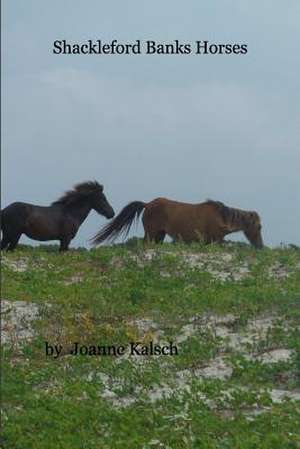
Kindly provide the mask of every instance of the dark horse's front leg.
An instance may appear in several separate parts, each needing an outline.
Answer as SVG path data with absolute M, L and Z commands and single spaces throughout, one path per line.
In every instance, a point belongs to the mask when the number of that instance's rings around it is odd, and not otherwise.
M 67 251 L 69 249 L 69 245 L 71 240 L 70 238 L 66 239 L 68 238 L 64 238 L 60 240 L 60 246 L 59 251 L 62 252 Z

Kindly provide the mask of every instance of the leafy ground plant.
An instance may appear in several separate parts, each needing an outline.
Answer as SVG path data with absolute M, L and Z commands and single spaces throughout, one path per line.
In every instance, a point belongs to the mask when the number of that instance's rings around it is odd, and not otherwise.
M 11 449 L 150 449 L 154 448 L 185 449 L 277 449 L 299 448 L 300 390 L 299 376 L 300 345 L 299 330 L 300 308 L 300 252 L 297 246 L 256 251 L 246 245 L 204 246 L 200 245 L 166 244 L 159 246 L 143 246 L 138 240 L 126 244 L 92 250 L 78 249 L 60 255 L 55 247 L 21 247 L 11 254 L 4 254 L 2 258 L 2 446 Z M 137 342 L 142 347 L 175 345 L 178 353 L 173 355 L 131 354 L 131 344 Z M 88 352 L 91 347 L 124 347 L 122 354 L 72 355 L 75 341 Z M 53 349 L 53 354 L 46 356 L 46 341 Z M 54 346 L 61 350 L 55 354 Z

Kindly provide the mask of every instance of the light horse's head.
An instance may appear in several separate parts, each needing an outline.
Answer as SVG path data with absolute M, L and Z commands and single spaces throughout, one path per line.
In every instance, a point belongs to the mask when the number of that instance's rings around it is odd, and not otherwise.
M 243 219 L 243 230 L 245 235 L 249 241 L 252 245 L 259 249 L 263 248 L 263 241 L 261 233 L 261 229 L 262 229 L 260 218 L 257 212 L 253 211 L 249 212 L 245 212 Z

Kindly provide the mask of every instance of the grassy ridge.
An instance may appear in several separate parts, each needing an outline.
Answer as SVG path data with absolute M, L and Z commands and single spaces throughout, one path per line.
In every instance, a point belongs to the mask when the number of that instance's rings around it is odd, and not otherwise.
M 15 330 L 7 330 L 8 340 L 3 349 L 4 447 L 17 449 L 136 448 L 242 448 L 299 448 L 299 433 L 295 424 L 300 417 L 298 400 L 300 356 L 299 323 L 300 311 L 300 251 L 296 248 L 265 249 L 258 252 L 245 245 L 211 246 L 170 244 L 143 247 L 138 240 L 126 244 L 89 251 L 75 250 L 59 255 L 56 248 L 38 248 L 22 247 L 12 254 L 5 254 L 2 267 L 2 297 L 13 305 L 20 301 L 37 304 L 40 318 L 32 322 L 35 333 L 31 341 L 22 341 Z M 75 340 L 85 345 L 126 345 L 133 341 L 141 341 L 146 344 L 153 340 L 161 343 L 176 341 L 179 349 L 178 357 L 109 357 L 69 356 L 69 348 Z M 45 341 L 63 345 L 62 355 L 56 360 L 45 357 Z

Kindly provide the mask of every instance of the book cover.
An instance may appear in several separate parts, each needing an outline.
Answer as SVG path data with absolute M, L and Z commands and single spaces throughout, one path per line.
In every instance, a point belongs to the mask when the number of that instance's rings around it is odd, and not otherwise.
M 2 2 L 1 343 L 1 447 L 9 449 L 255 449 L 296 448 L 299 444 L 299 295 L 300 290 L 299 213 L 300 120 L 299 107 L 299 2 L 241 1 L 131 2 L 7 0 Z

